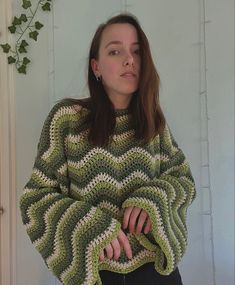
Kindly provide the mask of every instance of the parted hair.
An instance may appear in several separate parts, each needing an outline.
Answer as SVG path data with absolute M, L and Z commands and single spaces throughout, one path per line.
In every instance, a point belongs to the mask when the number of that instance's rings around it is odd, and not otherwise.
M 115 109 L 104 88 L 102 81 L 97 81 L 91 66 L 91 59 L 98 59 L 102 34 L 105 28 L 113 24 L 122 23 L 127 23 L 133 25 L 137 32 L 138 40 L 140 49 L 141 65 L 138 88 L 133 94 L 132 98 L 128 107 L 133 128 L 135 132 L 135 138 L 143 142 L 144 143 L 149 141 L 162 132 L 165 126 L 165 118 L 160 106 L 159 97 L 160 79 L 154 64 L 152 57 L 148 40 L 139 23 L 138 19 L 133 15 L 129 13 L 122 13 L 111 18 L 105 23 L 99 25 L 95 33 L 91 42 L 88 61 L 88 85 L 90 97 L 83 99 L 66 98 L 62 100 L 68 100 L 90 110 L 87 116 L 86 121 L 89 127 L 88 141 L 95 146 L 106 146 L 110 141 L 115 125 Z

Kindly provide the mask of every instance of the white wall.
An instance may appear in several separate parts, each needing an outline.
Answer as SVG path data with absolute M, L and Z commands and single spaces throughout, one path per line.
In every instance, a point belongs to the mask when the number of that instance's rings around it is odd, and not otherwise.
M 30 50 L 32 61 L 26 76 L 17 73 L 15 87 L 16 92 L 17 164 L 17 184 L 18 198 L 31 172 L 32 165 L 36 152 L 36 147 L 43 122 L 54 101 L 64 96 L 72 96 L 83 93 L 84 83 L 77 84 L 77 78 L 81 81 L 83 64 L 85 59 L 84 51 L 89 38 L 82 36 L 86 27 L 91 32 L 97 25 L 97 20 L 101 21 L 128 3 L 127 10 L 137 15 L 149 39 L 156 65 L 162 79 L 161 102 L 171 128 L 176 138 L 189 160 L 197 185 L 197 198 L 189 210 L 188 224 L 189 232 L 189 243 L 187 252 L 180 266 L 182 274 L 184 285 L 221 285 L 226 274 L 226 285 L 234 284 L 233 277 L 234 229 L 233 216 L 234 149 L 233 126 L 234 104 L 232 79 L 234 75 L 233 64 L 233 37 L 232 22 L 234 18 L 232 1 L 207 1 L 206 12 L 206 18 L 213 20 L 207 27 L 206 33 L 207 75 L 209 122 L 209 153 L 210 177 L 212 196 L 213 231 L 214 251 L 215 256 L 216 282 L 213 283 L 213 272 L 212 245 L 210 235 L 211 219 L 201 215 L 204 206 L 209 207 L 209 201 L 205 201 L 204 190 L 200 189 L 201 181 L 201 162 L 200 158 L 201 146 L 200 130 L 201 126 L 200 83 L 201 74 L 200 51 L 200 28 L 202 1 L 186 0 L 170 1 L 162 0 L 156 1 L 150 0 L 116 1 L 116 5 L 113 9 L 104 5 L 93 7 L 90 1 L 55 1 L 54 34 L 51 26 L 52 14 L 40 13 L 40 18 L 45 25 L 40 33 L 37 44 L 33 44 Z M 46 268 L 40 256 L 34 249 L 22 226 L 20 217 L 18 222 L 17 255 L 17 285 L 53 285 L 58 284 Z M 62 10 L 65 16 L 65 6 L 73 11 L 79 11 L 83 23 L 79 22 L 80 17 L 73 18 L 69 16 L 62 18 L 58 19 L 58 14 Z M 91 16 L 96 11 L 96 19 L 92 22 L 88 7 L 91 11 Z M 71 28 L 78 24 L 77 34 L 72 33 Z M 14 0 L 15 10 L 19 11 L 19 1 Z M 61 41 L 66 53 L 62 58 Z M 86 17 L 82 17 L 82 7 L 86 10 Z M 63 41 L 62 35 L 66 35 L 68 41 Z M 209 226 L 209 231 L 205 231 L 205 225 Z M 71 44 L 73 52 L 69 52 Z M 81 40 L 85 41 L 80 47 Z M 78 50 L 76 54 L 76 43 Z
M 48 42 L 50 35 L 48 23 L 49 25 L 48 13 L 40 13 L 38 20 L 45 24 L 39 35 L 37 43 L 31 40 L 28 40 L 32 43 L 28 55 L 32 62 L 29 66 L 27 75 L 21 75 L 15 71 L 15 93 L 16 115 L 16 159 L 17 163 L 16 167 L 17 179 L 17 193 L 18 199 L 22 192 L 23 188 L 31 173 L 34 160 L 36 153 L 36 149 L 43 122 L 50 109 L 49 98 L 49 74 L 48 65 L 49 59 L 48 46 Z M 32 245 L 23 226 L 18 206 L 17 211 L 18 215 L 17 226 L 17 285 L 50 285 L 54 284 L 54 279 L 44 265 L 41 258 Z M 22 10 L 20 9 L 21 1 L 14 0 L 14 12 L 17 16 Z
M 206 18 L 211 21 L 206 27 L 207 66 L 208 68 L 207 74 L 208 98 L 209 134 L 210 148 L 211 182 L 212 197 L 213 229 L 215 264 L 215 274 L 216 284 L 234 285 L 234 185 L 234 164 L 235 160 L 234 153 L 234 1 L 230 0 L 223 1 L 215 0 L 210 0 L 206 2 Z

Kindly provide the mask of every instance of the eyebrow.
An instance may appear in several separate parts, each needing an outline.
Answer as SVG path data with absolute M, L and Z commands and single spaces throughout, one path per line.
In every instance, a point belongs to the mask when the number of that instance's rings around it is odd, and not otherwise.
M 106 48 L 110 45 L 114 44 L 118 44 L 119 45 L 124 44 L 120 41 L 112 41 L 108 43 L 105 47 Z M 133 42 L 132 45 L 139 45 L 139 42 Z

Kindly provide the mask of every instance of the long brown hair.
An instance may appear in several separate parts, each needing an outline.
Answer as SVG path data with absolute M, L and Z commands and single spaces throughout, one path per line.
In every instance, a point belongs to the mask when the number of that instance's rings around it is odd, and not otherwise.
M 147 142 L 153 138 L 158 134 L 161 133 L 165 126 L 165 118 L 160 106 L 159 97 L 160 79 L 153 62 L 149 45 L 148 40 L 139 23 L 136 17 L 129 13 L 123 13 L 109 19 L 106 23 L 100 25 L 95 32 L 90 48 L 88 64 L 88 85 L 90 93 L 90 97 L 86 99 L 67 99 L 82 106 L 90 110 L 87 120 L 89 128 L 88 141 L 96 146 L 102 146 L 107 145 L 115 127 L 115 112 L 114 107 L 105 90 L 101 81 L 97 81 L 95 76 L 91 67 L 91 59 L 98 59 L 102 34 L 105 28 L 110 25 L 120 23 L 127 23 L 133 25 L 137 31 L 138 39 L 140 47 L 141 65 L 138 90 L 134 93 L 130 102 L 129 107 L 133 127 L 135 131 L 135 138 L 143 142 Z

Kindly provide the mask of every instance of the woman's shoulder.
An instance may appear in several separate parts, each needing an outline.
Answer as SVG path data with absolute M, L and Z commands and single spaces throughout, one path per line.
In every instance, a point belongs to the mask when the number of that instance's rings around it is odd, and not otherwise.
M 85 121 L 86 121 L 86 117 L 88 113 L 88 109 L 87 109 L 80 104 L 80 100 L 76 99 L 70 99 L 66 98 L 56 102 L 50 110 L 44 122 L 43 127 L 44 129 L 49 131 L 49 129 L 51 133 L 56 132 L 60 130 L 60 133 L 65 133 L 70 129 L 71 125 L 78 127 L 82 126 Z M 65 131 L 61 131 L 62 129 Z
M 88 101 L 89 103 L 89 98 L 78 99 L 70 98 L 65 98 L 56 102 L 52 108 L 51 109 L 48 116 L 51 117 L 57 116 L 58 117 L 66 115 L 67 115 L 68 118 L 70 117 L 68 115 L 72 115 L 70 116 L 76 115 L 77 118 L 83 116 L 89 112 L 89 106 Z

